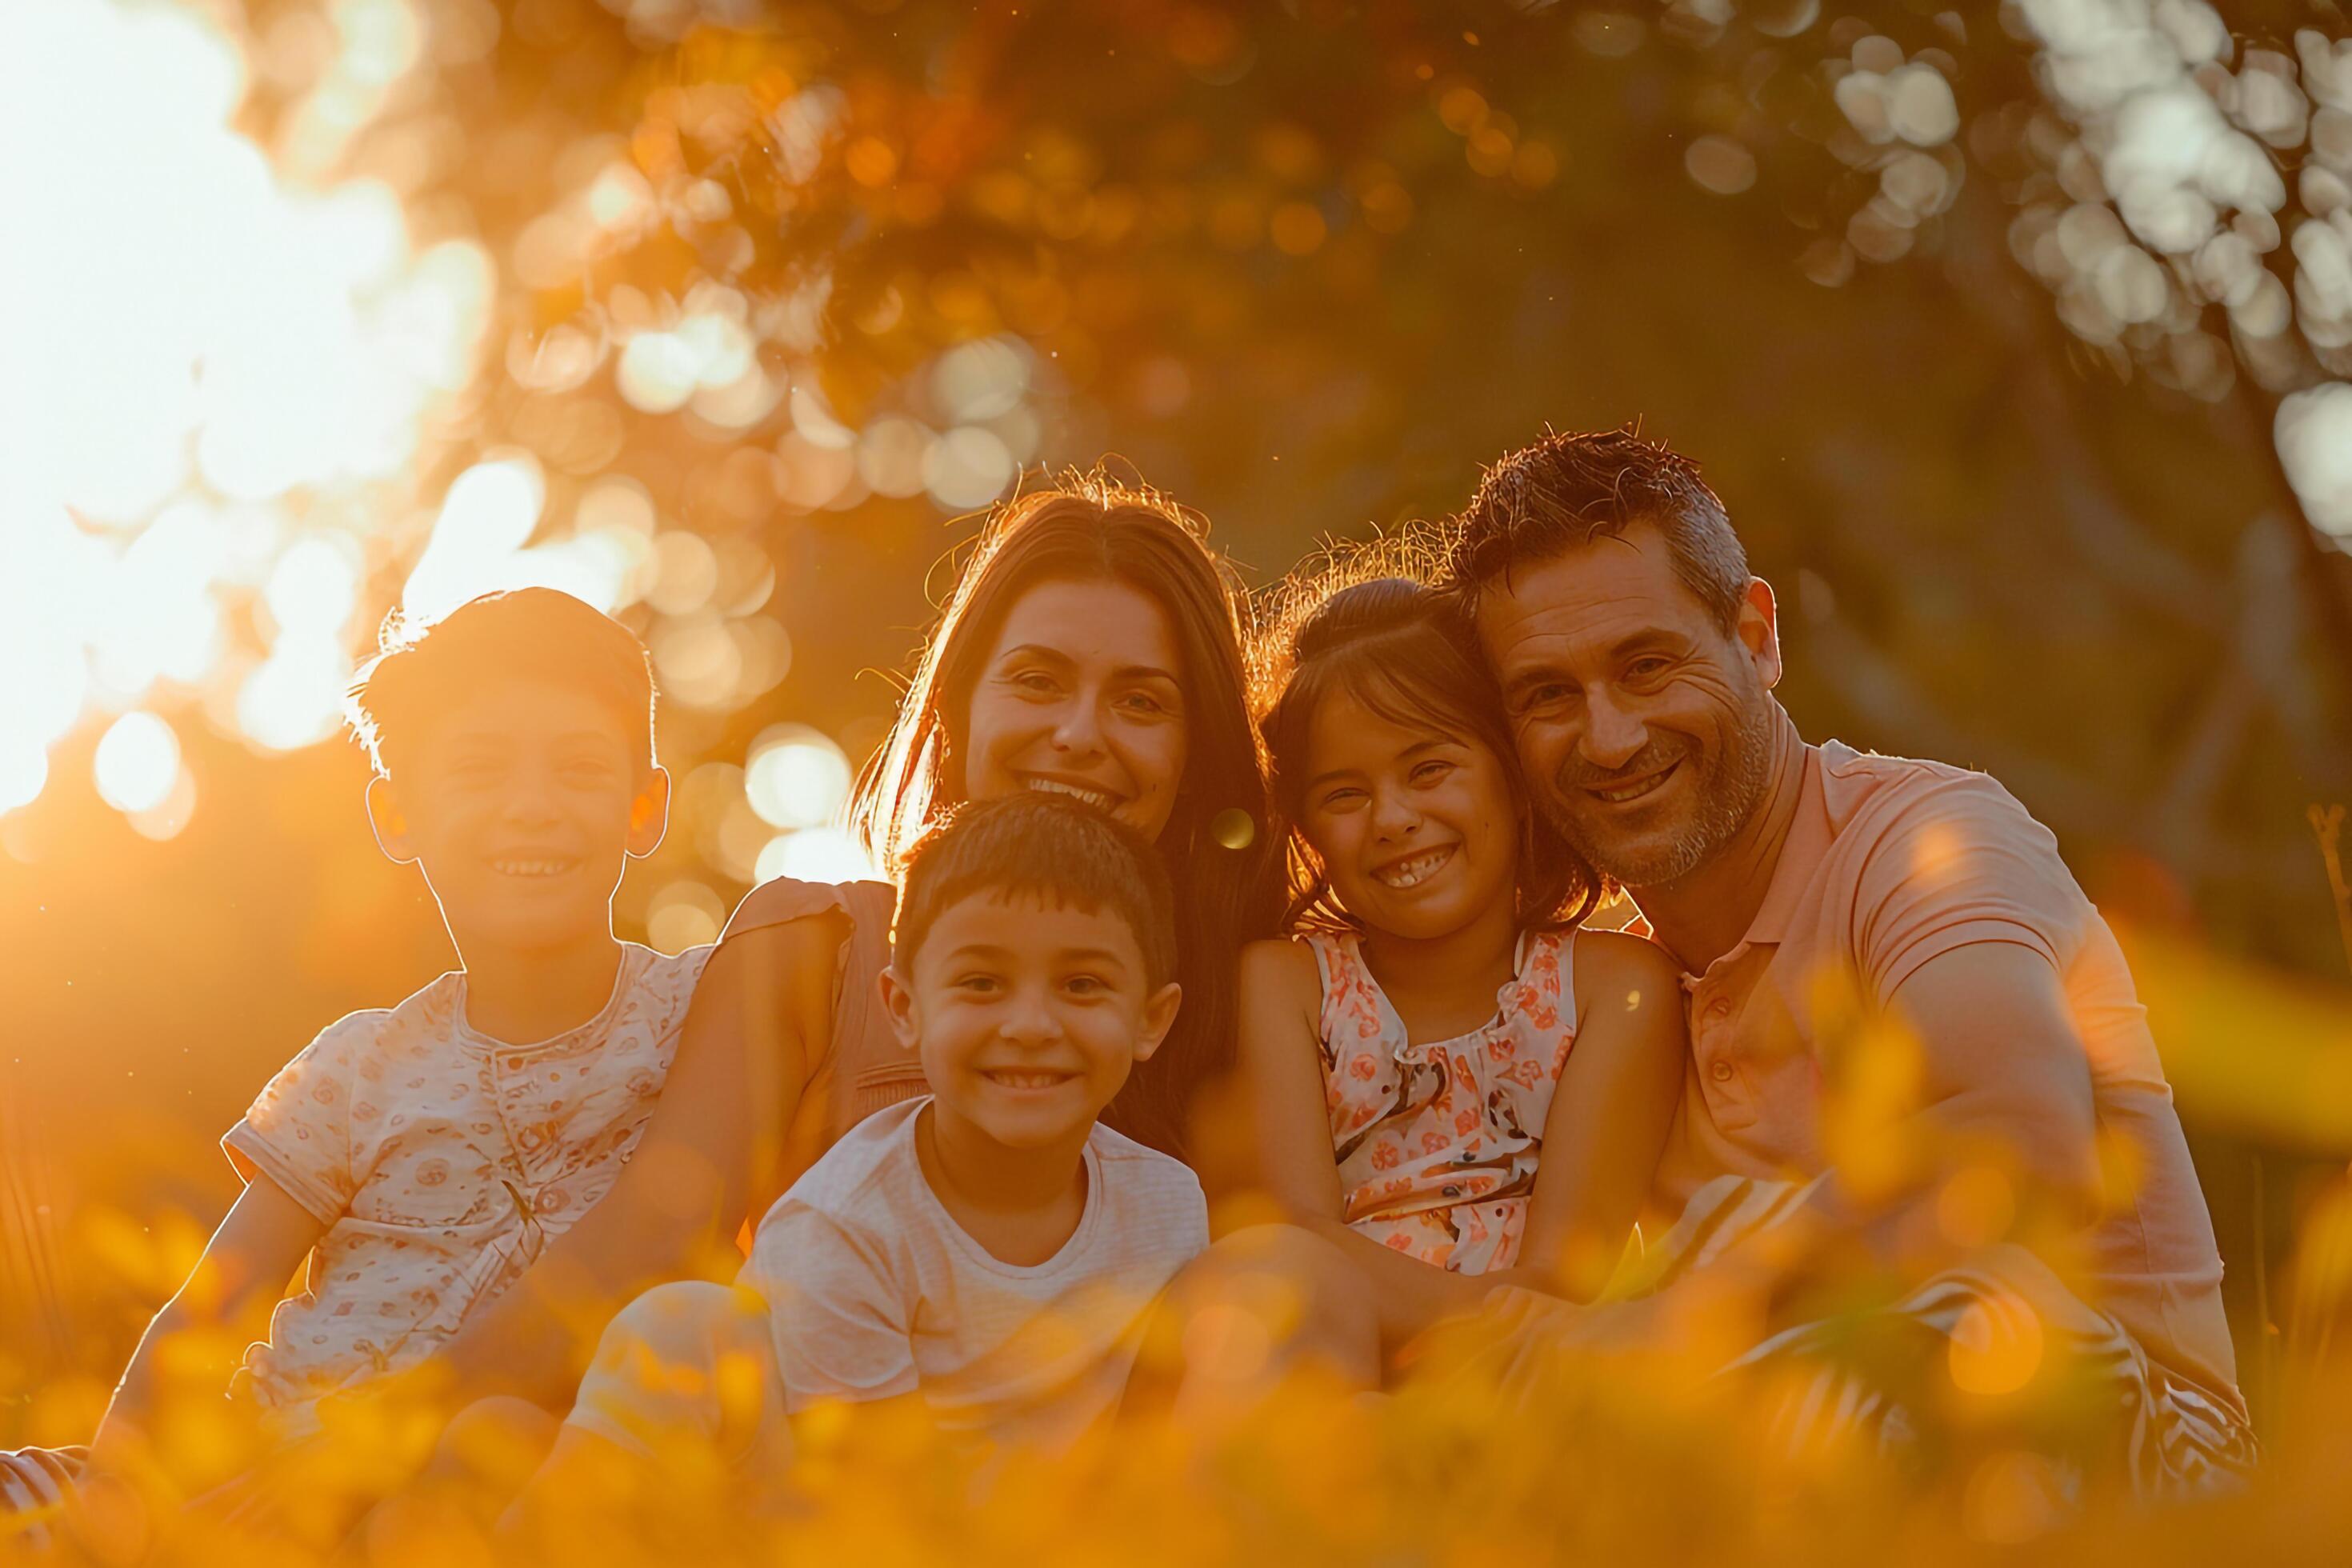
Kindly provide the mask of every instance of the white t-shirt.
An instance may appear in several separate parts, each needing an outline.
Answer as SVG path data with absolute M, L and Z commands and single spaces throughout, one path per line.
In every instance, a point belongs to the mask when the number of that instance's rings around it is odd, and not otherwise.
M 942 1427 L 1056 1447 L 1116 1408 L 1131 1368 L 1144 1310 L 1179 1268 L 1208 1246 L 1205 1202 L 1196 1176 L 1183 1164 L 1097 1124 L 1084 1148 L 1088 1193 L 1076 1230 L 1052 1259 L 1028 1268 L 998 1260 L 953 1221 L 922 1173 L 914 1135 L 928 1096 L 882 1110 L 859 1123 L 784 1194 L 763 1219 L 741 1279 L 768 1300 L 788 1410 L 823 1400 L 875 1401 L 919 1390 Z

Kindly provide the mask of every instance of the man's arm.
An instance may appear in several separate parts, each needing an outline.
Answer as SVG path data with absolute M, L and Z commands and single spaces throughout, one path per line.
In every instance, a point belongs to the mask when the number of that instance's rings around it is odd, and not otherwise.
M 275 1302 L 294 1271 L 328 1227 L 265 1174 L 255 1174 L 217 1227 L 190 1278 L 150 1321 L 120 1383 L 93 1444 L 100 1459 L 142 1436 L 165 1400 L 187 1391 L 198 1391 L 207 1397 L 224 1396 L 252 1338 L 253 1319 Z
M 1570 1338 L 1595 1343 L 1638 1343 L 1674 1334 L 1673 1323 L 1706 1314 L 1707 1304 L 1743 1299 L 1767 1332 L 1810 1315 L 1809 1293 L 1849 1270 L 1916 1280 L 1963 1255 L 1971 1239 L 1946 1235 L 1937 1205 L 1944 1182 L 1971 1167 L 1994 1171 L 2010 1187 L 2016 1216 L 2010 1236 L 2044 1237 L 2079 1230 L 2095 1220 L 2103 1201 L 2089 1063 L 2056 972 L 2042 951 L 2021 943 L 1987 940 L 1957 946 L 1925 961 L 1897 985 L 1887 1011 L 1895 1028 L 1878 1032 L 1859 1048 L 1916 1052 L 1908 1070 L 1888 1076 L 1915 1085 L 1909 1109 L 1860 1121 L 1850 1134 L 1870 1141 L 1869 1160 L 1836 1163 L 1797 1214 L 1687 1275 L 1664 1295 L 1593 1308 L 1568 1331 Z

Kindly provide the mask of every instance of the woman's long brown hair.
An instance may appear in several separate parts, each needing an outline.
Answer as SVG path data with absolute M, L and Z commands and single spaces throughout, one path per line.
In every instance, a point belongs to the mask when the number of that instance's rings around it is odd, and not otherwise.
M 1234 1068 L 1237 1031 L 1238 952 L 1243 942 L 1273 933 L 1280 911 L 1279 838 L 1271 826 L 1263 764 L 1248 709 L 1240 636 L 1245 596 L 1230 570 L 1207 546 L 1205 520 L 1148 488 L 1118 483 L 1097 470 L 1010 499 L 991 513 L 922 651 L 889 735 L 860 776 L 852 817 L 877 865 L 894 870 L 903 851 L 964 797 L 963 742 L 971 701 L 990 650 L 1011 608 L 1028 590 L 1048 582 L 1118 582 L 1150 596 L 1166 614 L 1182 658 L 1187 758 L 1171 816 L 1157 839 L 1175 890 L 1182 1005 L 1172 1035 L 1131 1077 L 1104 1118 L 1115 1129 L 1171 1154 L 1185 1152 L 1187 1116 L 1195 1095 Z

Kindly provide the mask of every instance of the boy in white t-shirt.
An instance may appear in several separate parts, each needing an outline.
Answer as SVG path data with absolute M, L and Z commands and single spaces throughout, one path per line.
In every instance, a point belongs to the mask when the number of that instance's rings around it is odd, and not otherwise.
M 1167 1035 L 1179 1004 L 1169 879 L 1156 852 L 1119 824 L 1068 799 L 1033 794 L 971 804 L 909 855 L 898 909 L 894 961 L 879 984 L 897 1034 L 919 1054 L 932 1094 L 868 1117 L 783 1194 L 763 1220 L 738 1288 L 686 1282 L 649 1291 L 614 1321 L 549 1465 L 536 1477 L 518 1518 L 547 1523 L 612 1489 L 591 1479 L 598 1468 L 676 1458 L 670 1447 L 717 1449 L 765 1480 L 791 1449 L 777 1416 L 828 1403 L 914 1402 L 940 1428 L 1000 1442 L 1063 1446 L 1115 1410 L 1132 1363 L 1145 1310 L 1172 1275 L 1207 1245 L 1206 1204 L 1189 1168 L 1097 1124 L 1097 1116 Z
M 670 956 L 614 938 L 610 903 L 627 860 L 656 848 L 667 821 L 669 780 L 654 758 L 652 675 L 644 647 L 628 629 L 574 597 L 530 588 L 473 600 L 422 631 L 387 622 L 383 649 L 352 689 L 352 723 L 376 767 L 366 806 L 384 853 L 422 871 L 462 963 L 392 1008 L 357 1012 L 327 1027 L 271 1080 L 222 1142 L 246 1184 L 187 1285 L 156 1315 L 125 1373 L 95 1445 L 100 1464 L 135 1463 L 156 1416 L 176 1400 L 217 1399 L 230 1386 L 264 1450 L 305 1435 L 317 1400 L 423 1361 L 604 1194 L 640 1135 L 659 1095 L 707 948 Z M 306 1289 L 276 1305 L 266 1340 L 243 1351 L 237 1322 L 277 1297 L 307 1254 Z

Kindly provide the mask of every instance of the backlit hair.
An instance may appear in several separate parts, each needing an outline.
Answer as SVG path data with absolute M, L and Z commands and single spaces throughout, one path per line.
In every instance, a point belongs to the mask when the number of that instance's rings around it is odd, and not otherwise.
M 385 617 L 379 633 L 379 652 L 358 671 L 345 702 L 346 721 L 379 776 L 390 778 L 425 730 L 475 692 L 496 683 L 529 680 L 581 691 L 611 712 L 640 766 L 654 766 L 656 688 L 646 650 L 632 631 L 584 602 L 557 590 L 535 587 L 486 595 L 463 604 L 437 622 L 419 623 L 396 609 Z
M 1456 524 L 1443 574 L 1447 588 L 1470 602 L 1498 579 L 1507 590 L 1512 573 L 1643 522 L 1658 529 L 1667 545 L 1674 572 L 1727 635 L 1736 630 L 1751 579 L 1746 554 L 1721 501 L 1701 478 L 1697 463 L 1633 431 L 1551 433 L 1489 466 Z
M 1514 910 L 1522 928 L 1579 923 L 1609 891 L 1604 880 L 1558 835 L 1528 800 L 1504 706 L 1459 604 L 1430 586 L 1444 541 L 1436 530 L 1420 526 L 1369 544 L 1340 548 L 1304 566 L 1266 595 L 1255 644 L 1254 676 L 1276 810 L 1286 826 L 1291 924 L 1353 929 L 1359 923 L 1337 899 L 1327 871 L 1302 829 L 1312 719 L 1323 703 L 1346 695 L 1387 721 L 1457 739 L 1487 751 L 1508 779 L 1523 811 Z
M 1181 1153 L 1192 1096 L 1234 1065 L 1239 946 L 1276 928 L 1281 892 L 1258 742 L 1250 721 L 1241 647 L 1244 596 L 1229 569 L 1206 545 L 1206 521 L 1151 489 L 1116 480 L 1098 468 L 1010 499 L 990 512 L 915 666 L 890 734 L 860 777 L 852 817 L 876 864 L 892 869 L 907 849 L 965 796 L 964 745 L 972 696 L 1007 615 L 1026 592 L 1048 583 L 1120 583 L 1147 596 L 1165 613 L 1181 656 L 1187 756 L 1170 818 L 1156 843 L 1174 890 L 1181 980 L 1187 1000 L 1170 1040 L 1133 1076 L 1104 1117 L 1113 1128 L 1169 1152 Z

